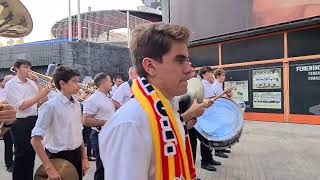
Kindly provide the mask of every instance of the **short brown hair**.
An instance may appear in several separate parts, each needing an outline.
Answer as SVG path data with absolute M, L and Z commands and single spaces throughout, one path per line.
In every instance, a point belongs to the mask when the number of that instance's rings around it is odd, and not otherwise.
M 203 79 L 203 75 L 208 72 L 213 72 L 213 69 L 211 67 L 207 66 L 204 67 L 203 67 L 199 70 L 199 74 L 202 79 Z
M 225 74 L 225 71 L 223 69 L 219 68 L 215 70 L 214 73 L 215 78 L 218 78 L 218 76 L 222 76 L 220 75 Z
M 177 25 L 166 23 L 161 22 L 159 23 L 151 23 L 140 25 L 134 30 L 132 34 L 132 38 L 130 47 L 130 51 L 133 65 L 136 67 L 137 73 L 140 76 L 146 76 L 147 74 L 142 65 L 142 60 L 147 57 L 155 60 L 161 63 L 162 61 L 162 56 L 168 52 L 169 52 L 173 42 L 183 42 L 187 44 L 190 36 L 190 31 L 185 27 Z
M 20 68 L 21 65 L 26 65 L 31 66 L 31 62 L 27 60 L 23 59 L 17 59 L 13 66 L 15 69 L 18 68 Z
M 55 74 L 53 76 L 54 83 L 57 89 L 60 90 L 61 90 L 60 81 L 61 80 L 67 83 L 68 83 L 68 81 L 72 78 L 76 76 L 80 76 L 80 74 L 75 70 L 69 67 L 60 66 L 55 70 Z

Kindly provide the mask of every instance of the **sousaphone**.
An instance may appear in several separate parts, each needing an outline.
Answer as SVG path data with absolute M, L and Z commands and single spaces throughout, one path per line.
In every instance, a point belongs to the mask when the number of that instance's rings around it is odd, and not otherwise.
M 31 32 L 33 28 L 33 24 L 31 16 L 26 8 L 20 1 L 21 0 L 0 0 L 0 36 L 10 38 L 18 38 L 26 36 Z

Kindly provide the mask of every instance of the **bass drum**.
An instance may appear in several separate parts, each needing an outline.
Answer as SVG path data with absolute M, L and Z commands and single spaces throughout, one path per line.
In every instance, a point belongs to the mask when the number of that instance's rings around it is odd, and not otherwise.
M 207 108 L 202 116 L 198 117 L 198 121 L 195 126 L 196 130 L 200 133 L 200 141 L 210 148 L 215 149 L 223 149 L 228 148 L 238 142 L 241 135 L 244 122 L 243 113 L 238 104 L 232 100 L 224 97 L 220 97 L 214 101 L 213 105 Z

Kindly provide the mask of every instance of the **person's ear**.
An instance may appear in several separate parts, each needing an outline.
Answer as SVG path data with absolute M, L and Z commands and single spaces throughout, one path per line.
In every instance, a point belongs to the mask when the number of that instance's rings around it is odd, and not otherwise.
M 150 58 L 147 57 L 142 60 L 142 65 L 147 74 L 152 77 L 155 76 L 155 75 L 157 71 L 156 66 L 155 68 L 156 61 Z

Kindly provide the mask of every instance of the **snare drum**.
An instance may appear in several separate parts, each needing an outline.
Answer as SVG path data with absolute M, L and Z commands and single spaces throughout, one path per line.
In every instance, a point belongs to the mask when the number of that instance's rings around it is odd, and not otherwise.
M 238 141 L 241 135 L 244 121 L 243 116 L 243 112 L 239 107 L 237 103 L 230 99 L 222 97 L 215 100 L 212 106 L 206 109 L 203 115 L 197 118 L 199 120 L 195 126 L 196 130 L 203 136 L 199 140 L 207 146 L 214 149 L 224 149 L 230 147 Z

